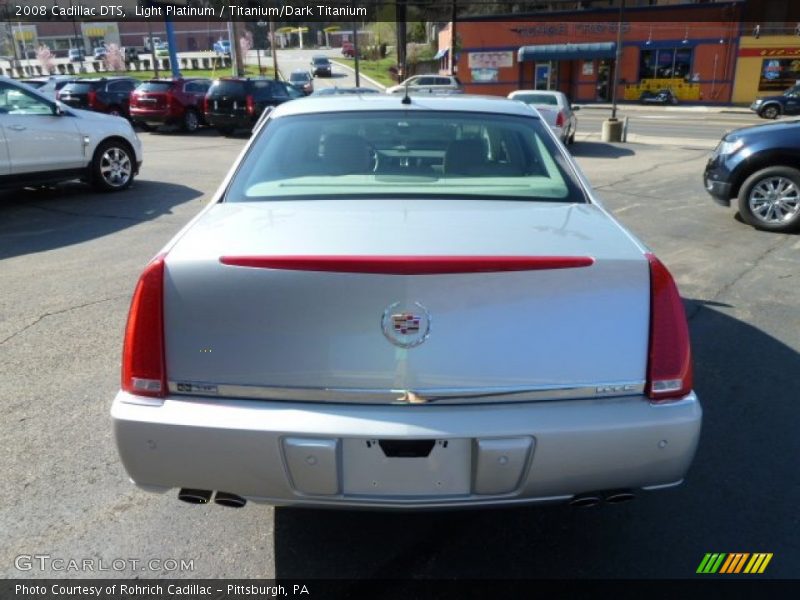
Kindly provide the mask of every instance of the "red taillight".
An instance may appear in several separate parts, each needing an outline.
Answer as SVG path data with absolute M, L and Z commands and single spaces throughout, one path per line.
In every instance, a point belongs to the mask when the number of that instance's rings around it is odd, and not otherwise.
M 208 98 L 204 96 L 201 101 L 201 110 L 204 114 L 208 112 Z
M 255 101 L 253 95 L 247 95 L 246 100 L 246 108 L 248 116 L 254 116 L 256 111 Z
M 563 112 L 559 111 L 556 117 L 555 125 L 562 128 L 565 122 L 565 117 Z
M 96 91 L 92 90 L 91 89 L 88 93 L 88 106 L 91 108 L 97 108 L 97 95 Z
M 166 375 L 164 351 L 163 310 L 164 255 L 159 255 L 146 267 L 139 280 L 132 299 L 125 334 L 122 362 L 122 389 L 132 394 L 156 397 L 163 397 L 166 393 Z
M 647 382 L 646 391 L 651 399 L 658 400 L 679 398 L 688 394 L 692 388 L 692 367 L 690 341 L 687 322 L 682 302 L 673 278 L 664 265 L 654 255 L 647 253 L 650 270 L 650 328 Z

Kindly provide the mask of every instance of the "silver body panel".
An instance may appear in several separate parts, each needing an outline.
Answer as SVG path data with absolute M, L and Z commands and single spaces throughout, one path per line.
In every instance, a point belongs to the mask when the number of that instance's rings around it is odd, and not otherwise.
M 482 506 L 561 500 L 586 492 L 624 488 L 658 489 L 681 483 L 695 453 L 702 411 L 695 395 L 656 405 L 642 395 L 647 366 L 650 292 L 646 248 L 605 211 L 571 156 L 559 145 L 563 161 L 573 169 L 590 202 L 583 204 L 471 200 L 347 200 L 217 203 L 235 171 L 234 167 L 210 204 L 165 247 L 164 310 L 168 397 L 162 400 L 119 393 L 111 409 L 120 457 L 135 484 L 152 491 L 180 487 L 225 491 L 272 504 L 396 508 Z M 588 256 L 595 260 L 589 267 L 539 271 L 445 275 L 366 275 L 223 266 L 219 257 L 256 255 Z M 430 336 L 414 348 L 392 346 L 381 331 L 382 313 L 394 303 L 423 304 L 430 313 Z M 364 96 L 347 103 L 312 97 L 280 105 L 260 123 L 239 161 L 271 119 L 314 112 L 353 110 L 397 110 L 397 98 Z M 461 110 L 537 117 L 534 110 L 519 101 L 466 97 L 414 99 L 404 110 Z M 381 440 L 425 441 L 434 445 L 426 456 L 391 456 L 380 449 Z
M 180 487 L 232 491 L 253 500 L 282 505 L 418 508 L 508 504 L 566 499 L 584 492 L 613 489 L 661 487 L 681 481 L 694 455 L 701 425 L 701 408 L 694 394 L 675 402 L 656 406 L 643 397 L 537 403 L 466 406 L 383 406 L 311 404 L 171 397 L 162 402 L 144 402 L 121 391 L 113 402 L 112 417 L 122 460 L 131 478 L 145 489 Z M 363 493 L 358 482 L 349 494 L 343 484 L 372 460 L 344 457 L 341 448 L 350 440 L 407 439 L 466 440 L 451 470 L 463 473 L 462 464 L 469 463 L 469 491 L 450 494 L 425 494 L 415 497 L 397 493 L 396 489 L 373 495 Z M 523 437 L 532 441 L 519 476 L 512 491 L 495 492 L 503 489 L 497 471 L 485 467 L 499 441 L 512 440 L 504 449 L 512 467 Z M 289 465 L 296 461 L 285 450 L 285 440 L 315 439 L 299 463 L 313 455 L 319 472 L 314 478 Z M 411 473 L 415 471 L 401 464 L 397 472 Z M 317 487 L 305 488 L 309 479 Z M 420 485 L 421 476 L 409 484 Z M 397 458 L 389 460 L 405 461 L 418 459 Z M 420 473 L 429 466 L 421 463 Z

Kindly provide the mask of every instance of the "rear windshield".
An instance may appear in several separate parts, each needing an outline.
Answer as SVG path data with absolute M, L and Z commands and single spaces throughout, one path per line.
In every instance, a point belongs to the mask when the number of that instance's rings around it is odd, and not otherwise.
M 172 86 L 172 82 L 145 82 L 138 86 L 137 91 L 142 92 L 166 92 L 170 90 Z
M 64 86 L 63 90 L 78 93 L 86 93 L 90 91 L 94 88 L 94 84 L 90 83 L 82 83 L 72 82 Z
M 514 95 L 513 99 L 515 100 L 524 102 L 528 104 L 558 106 L 558 102 L 556 96 L 549 94 L 538 94 L 533 93 L 529 94 L 520 94 Z
M 245 84 L 241 81 L 226 81 L 215 81 L 211 86 L 208 93 L 210 97 L 219 96 L 226 96 L 245 95 Z
M 306 73 L 303 72 L 299 73 L 292 73 L 290 76 L 290 81 L 305 81 L 310 79 L 309 75 Z
M 383 198 L 453 198 L 585 202 L 585 198 L 570 166 L 540 120 L 536 117 L 464 112 L 381 111 L 357 112 L 349 112 L 287 116 L 270 121 L 252 147 L 234 178 L 225 200 L 234 202 L 302 199 Z

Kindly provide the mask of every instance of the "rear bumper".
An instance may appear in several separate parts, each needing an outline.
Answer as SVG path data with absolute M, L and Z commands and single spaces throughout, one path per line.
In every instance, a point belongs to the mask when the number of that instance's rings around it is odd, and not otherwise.
M 167 124 L 175 122 L 180 120 L 181 116 L 170 113 L 169 109 L 159 110 L 146 110 L 135 108 L 130 108 L 129 111 L 132 120 L 148 123 Z
M 114 401 L 111 413 L 120 457 L 134 484 L 155 492 L 178 487 L 224 491 L 276 505 L 417 508 L 500 505 L 566 500 L 577 494 L 602 490 L 667 487 L 681 482 L 693 458 L 701 430 L 702 410 L 694 393 L 674 403 L 655 405 L 640 397 L 492 405 L 407 406 L 343 405 L 182 398 L 151 401 L 120 392 Z M 451 442 L 436 458 L 388 458 L 367 449 L 366 440 L 403 440 L 420 439 Z M 433 493 L 420 492 L 441 458 L 449 466 L 433 477 Z M 385 490 L 371 494 L 370 481 L 388 473 Z

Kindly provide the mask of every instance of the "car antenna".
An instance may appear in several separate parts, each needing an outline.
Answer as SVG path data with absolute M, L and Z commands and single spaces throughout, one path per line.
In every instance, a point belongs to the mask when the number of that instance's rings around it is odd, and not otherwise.
M 404 96 L 401 101 L 402 104 L 406 105 L 411 104 L 411 100 L 409 96 L 409 90 L 410 78 L 406 80 L 406 81 L 404 89 Z

